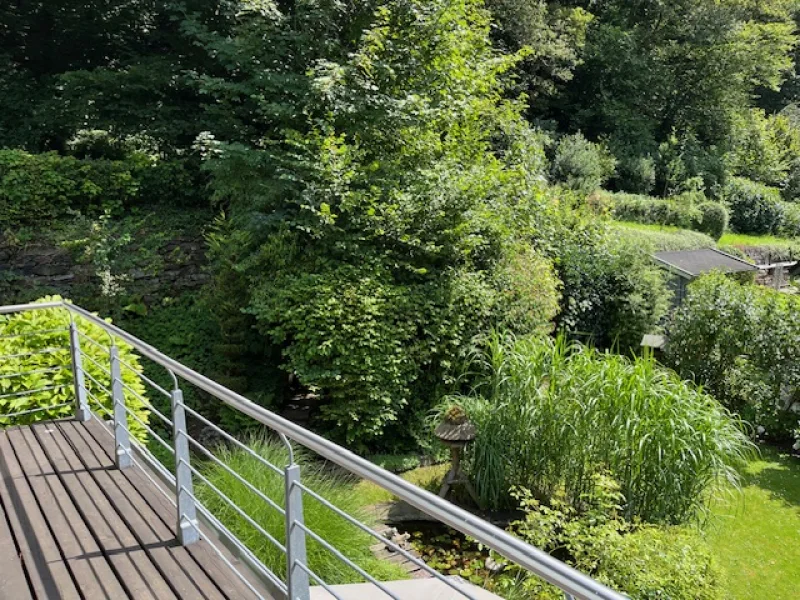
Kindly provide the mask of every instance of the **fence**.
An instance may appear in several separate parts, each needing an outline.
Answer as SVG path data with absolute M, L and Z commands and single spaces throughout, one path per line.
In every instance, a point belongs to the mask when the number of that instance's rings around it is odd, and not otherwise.
M 37 411 L 60 411 L 84 422 L 96 414 L 110 423 L 109 434 L 113 437 L 117 468 L 139 467 L 175 507 L 178 539 L 185 546 L 203 538 L 257 596 L 261 595 L 222 552 L 221 543 L 236 554 L 264 583 L 272 597 L 309 600 L 312 585 L 320 586 L 338 600 L 338 591 L 312 570 L 307 559 L 307 540 L 313 540 L 349 569 L 391 598 L 399 600 L 398 595 L 308 526 L 304 519 L 304 500 L 311 498 L 355 527 L 401 555 L 463 597 L 476 600 L 474 593 L 457 579 L 444 576 L 403 547 L 370 528 L 303 483 L 301 469 L 295 460 L 295 445 L 309 450 L 353 475 L 376 484 L 397 498 L 498 553 L 509 561 L 561 589 L 567 600 L 624 600 L 622 596 L 558 560 L 471 513 L 388 472 L 361 457 L 273 413 L 174 360 L 134 336 L 75 305 L 53 302 L 0 307 L 0 315 L 53 309 L 64 311 L 65 327 L 0 336 L 7 337 L 37 336 L 46 340 L 43 347 L 31 352 L 0 356 L 0 363 L 53 356 L 69 362 L 71 401 L 0 415 L 0 422 L 32 418 Z M 287 448 L 287 465 L 273 464 L 185 403 L 182 387 L 193 386 L 274 432 Z M 216 432 L 226 443 L 246 453 L 283 479 L 283 504 L 269 497 L 188 432 L 187 416 Z M 235 513 L 285 556 L 283 573 L 271 571 L 231 530 L 197 498 L 194 487 L 196 481 L 219 496 Z M 222 469 L 283 518 L 285 543 L 280 541 L 218 487 L 192 461 L 193 455 Z M 130 346 L 141 356 L 164 368 L 172 381 L 172 389 L 166 389 L 120 356 L 119 340 Z M 169 416 L 160 411 L 126 380 L 122 373 L 133 373 L 146 388 L 169 399 Z M 133 422 L 174 459 L 167 469 L 148 447 L 130 433 Z M 168 441 L 128 405 L 132 397 L 158 419 L 170 434 Z M 0 375 L 0 379 L 56 373 L 66 367 L 62 364 Z M 65 382 L 5 395 L 0 398 L 47 393 L 64 392 Z M 90 345 L 107 358 L 106 365 L 83 350 Z M 107 340 L 99 340 L 82 330 L 102 331 Z M 204 535 L 201 522 L 216 535 Z

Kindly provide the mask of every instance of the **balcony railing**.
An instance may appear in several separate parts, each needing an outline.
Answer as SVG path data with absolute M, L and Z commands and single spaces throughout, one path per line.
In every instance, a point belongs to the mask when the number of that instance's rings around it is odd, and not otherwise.
M 64 344 L 23 355 L 0 356 L 0 362 L 13 358 L 69 352 L 74 401 L 0 415 L 0 419 L 30 418 L 35 412 L 74 406 L 73 418 L 82 422 L 98 416 L 110 423 L 109 435 L 113 436 L 117 468 L 139 467 L 175 507 L 178 539 L 185 546 L 203 537 L 256 595 L 262 597 L 217 545 L 222 543 L 256 574 L 275 599 L 310 600 L 312 586 L 324 588 L 333 598 L 342 599 L 337 591 L 309 567 L 305 544 L 310 537 L 341 562 L 343 569 L 350 569 L 391 599 L 402 600 L 386 583 L 377 580 L 307 525 L 304 519 L 304 500 L 309 496 L 382 544 L 401 555 L 465 599 L 476 600 L 475 588 L 438 572 L 413 553 L 354 518 L 303 483 L 301 468 L 295 461 L 295 445 L 311 451 L 357 477 L 372 482 L 423 513 L 473 539 L 536 576 L 562 590 L 567 600 L 621 600 L 625 597 L 470 512 L 416 486 L 336 444 L 269 411 L 169 357 L 143 341 L 82 308 L 68 303 L 54 302 L 0 307 L 0 315 L 50 309 L 64 310 L 64 329 L 27 332 L 17 335 L 63 335 Z M 233 409 L 248 416 L 276 434 L 285 444 L 289 459 L 286 465 L 274 465 L 184 402 L 182 386 L 192 385 Z M 187 416 L 194 418 L 283 478 L 285 493 L 283 506 L 271 499 L 191 435 L 187 429 Z M 286 543 L 281 543 L 204 475 L 191 460 L 193 455 L 216 464 L 284 518 Z M 195 496 L 194 482 L 201 482 L 286 557 L 284 573 L 274 573 Z M 120 358 L 119 341 L 129 344 L 143 357 L 164 368 L 171 378 L 172 389 L 166 389 Z M 128 385 L 122 375 L 123 369 L 135 373 L 147 388 L 170 399 L 169 415 L 164 414 Z M 170 470 L 129 432 L 129 419 L 133 419 L 175 459 Z M 134 395 L 171 431 L 171 440 L 166 440 L 127 406 L 126 398 Z M 89 361 L 108 376 L 109 385 L 102 384 L 83 367 Z M 104 364 L 81 349 L 87 344 L 95 345 L 108 357 Z M 85 334 L 84 325 L 102 329 L 108 339 L 101 341 Z M 62 386 L 47 386 L 14 394 L 40 394 Z M 107 396 L 113 409 L 109 411 L 95 394 L 99 391 Z M 217 534 L 216 540 L 203 535 L 200 522 Z M 60 366 L 35 368 L 43 375 Z M 30 375 L 31 371 L 19 371 L 2 377 Z

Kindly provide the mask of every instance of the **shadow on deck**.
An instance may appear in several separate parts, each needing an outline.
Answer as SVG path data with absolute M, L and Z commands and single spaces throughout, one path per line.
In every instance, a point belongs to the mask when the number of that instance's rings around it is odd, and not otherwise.
M 54 421 L 0 430 L 0 598 L 26 599 L 131 598 L 236 600 L 256 597 L 204 540 L 184 548 L 175 541 L 175 509 L 136 466 L 122 471 L 114 467 L 113 445 L 103 425 L 93 418 L 87 422 Z M 240 563 L 228 555 L 228 559 L 240 569 Z

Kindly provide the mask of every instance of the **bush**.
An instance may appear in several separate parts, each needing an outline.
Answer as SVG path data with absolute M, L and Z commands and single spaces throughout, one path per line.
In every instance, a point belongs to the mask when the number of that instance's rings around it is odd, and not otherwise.
M 400 566 L 374 558 L 370 548 L 374 539 L 314 499 L 306 495 L 304 506 L 305 525 L 379 580 L 396 580 L 409 578 Z M 284 579 L 286 568 L 286 555 L 267 540 L 209 487 L 199 483 L 195 491 L 206 507 L 214 514 L 274 573 Z M 222 467 L 208 462 L 203 473 L 210 483 L 220 489 L 257 523 L 281 543 L 285 543 L 285 517 L 270 506 Z M 367 525 L 375 524 L 375 518 L 363 507 L 355 484 L 333 475 L 321 464 L 296 455 L 296 461 L 301 467 L 303 484 L 345 512 Z M 214 455 L 281 507 L 285 506 L 285 491 L 284 478 L 244 451 L 219 448 Z M 346 567 L 334 556 L 315 540 L 307 538 L 307 554 L 310 568 L 327 583 L 333 585 L 364 581 L 357 573 Z M 280 469 L 289 464 L 287 451 L 281 443 L 261 439 L 252 441 L 249 446 L 260 456 Z
M 655 161 L 649 156 L 625 156 L 619 160 L 617 167 L 617 177 L 616 181 L 619 189 L 628 193 L 646 195 L 651 193 L 655 187 L 656 177 Z
M 740 233 L 761 234 L 769 234 L 776 233 L 784 217 L 784 209 L 780 196 L 779 190 L 756 182 L 741 178 L 734 178 L 726 185 L 724 196 L 729 206 L 730 212 L 730 223 L 733 230 Z
M 703 216 L 702 212 L 691 203 L 667 199 L 661 199 L 652 197 L 618 193 L 613 196 L 614 207 L 612 214 L 614 218 L 618 220 L 677 227 L 687 229 L 698 229 L 698 224 L 702 222 Z
M 762 286 L 742 285 L 722 275 L 708 275 L 690 285 L 687 297 L 669 324 L 669 341 L 664 358 L 681 376 L 702 385 L 728 407 L 753 423 L 766 429 L 766 436 L 785 441 L 790 436 L 793 415 L 788 411 L 800 386 L 800 364 L 797 360 L 797 352 L 800 347 L 800 323 L 797 318 L 800 308 L 800 299 Z
M 564 339 L 514 339 L 495 335 L 473 366 L 481 374 L 469 395 L 448 398 L 448 403 L 461 405 L 477 427 L 477 436 L 466 452 L 465 466 L 481 500 L 491 508 L 509 506 L 509 492 L 515 485 L 529 489 L 537 498 L 550 499 L 562 492 L 567 503 L 579 510 L 585 496 L 593 492 L 593 474 L 603 469 L 618 482 L 625 501 L 622 513 L 626 519 L 669 524 L 685 523 L 703 510 L 715 483 L 738 481 L 737 468 L 744 463 L 751 446 L 739 423 L 716 400 L 659 366 L 652 357 L 629 359 L 578 345 L 568 345 Z
M 529 543 L 557 555 L 576 568 L 634 599 L 715 600 L 720 597 L 719 579 L 712 563 L 711 553 L 697 532 L 684 528 L 634 525 L 619 516 L 619 506 L 625 503 L 617 484 L 605 475 L 594 475 L 595 489 L 584 497 L 580 512 L 557 496 L 546 503 L 539 502 L 529 490 L 521 489 L 514 492 L 525 518 L 511 524 L 509 530 Z M 542 600 L 560 600 L 564 593 L 511 565 L 499 579 L 494 590 L 511 593 L 509 597 Z
M 554 156 L 552 160 L 551 175 L 553 180 L 566 184 L 569 188 L 587 194 L 602 186 L 615 172 L 616 161 L 604 145 L 591 142 L 585 139 L 582 134 L 578 133 L 564 137 L 556 144 Z
M 631 533 L 620 536 L 601 550 L 599 560 L 600 566 L 596 575 L 598 580 L 626 594 L 631 598 L 646 600 L 659 600 L 663 598 L 674 600 L 717 600 L 722 597 L 721 580 L 715 568 L 711 551 L 695 531 L 681 528 L 670 528 L 642 527 Z
M 131 172 L 131 165 L 118 161 L 101 160 L 97 161 L 85 161 L 52 153 L 35 155 L 19 150 L 0 150 L 0 226 L 5 227 L 21 224 L 40 224 L 66 214 L 70 210 L 78 210 L 98 214 L 109 208 L 117 208 L 131 200 L 137 193 L 138 186 Z
M 7 377 L 0 379 L 0 394 L 7 395 L 56 386 L 54 390 L 0 399 L 0 415 L 70 402 L 66 406 L 12 419 L 0 419 L 0 425 L 23 424 L 43 419 L 63 418 L 74 414 L 74 393 L 68 330 L 70 319 L 66 309 L 53 308 L 0 316 L 0 356 L 44 352 L 36 355 L 4 359 L 0 366 L 0 374 L 26 373 L 42 371 L 21 377 Z M 102 348 L 84 340 L 81 349 L 88 358 L 83 359 L 83 367 L 88 376 L 85 381 L 87 391 L 98 400 L 106 411 L 112 411 L 113 402 L 106 390 L 111 390 L 109 368 L 102 369 L 97 365 L 109 365 L 109 356 Z M 82 333 L 100 344 L 107 344 L 109 339 L 101 328 L 78 317 L 77 322 Z M 142 401 L 128 390 L 124 390 L 127 405 L 144 423 L 148 422 L 149 412 Z M 145 389 L 139 377 L 128 368 L 122 368 L 122 379 L 129 388 L 146 399 Z M 141 373 L 139 358 L 128 344 L 118 342 L 120 359 Z M 128 421 L 131 433 L 141 440 L 146 439 L 146 430 L 132 416 Z M 102 417 L 107 416 L 90 397 L 89 406 Z M 59 301 L 60 297 L 45 297 L 40 302 Z M 51 330 L 50 333 L 29 335 L 41 330 Z
M 554 251 L 557 272 L 563 284 L 561 310 L 556 323 L 565 331 L 604 347 L 615 345 L 621 348 L 638 347 L 643 334 L 652 332 L 668 309 L 670 296 L 665 284 L 663 272 L 653 265 L 649 255 L 639 246 L 627 239 L 614 235 L 614 230 L 597 229 L 594 224 L 584 228 L 561 232 Z
M 792 202 L 793 203 L 785 202 L 784 201 L 783 206 L 784 217 L 779 227 L 778 233 L 783 236 L 793 238 L 800 238 L 800 203 Z
M 701 214 L 700 221 L 694 229 L 707 234 L 717 240 L 721 238 L 727 228 L 729 219 L 729 214 L 727 209 L 723 204 L 715 202 L 702 202 L 697 207 Z

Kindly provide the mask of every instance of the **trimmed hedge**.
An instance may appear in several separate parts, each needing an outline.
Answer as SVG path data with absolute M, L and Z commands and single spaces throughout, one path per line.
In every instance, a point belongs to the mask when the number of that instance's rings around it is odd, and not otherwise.
M 703 215 L 699 208 L 689 203 L 684 203 L 669 199 L 663 199 L 647 196 L 620 193 L 613 195 L 613 215 L 616 220 L 629 221 L 642 223 L 674 226 L 686 229 L 697 229 L 698 225 L 702 223 Z

